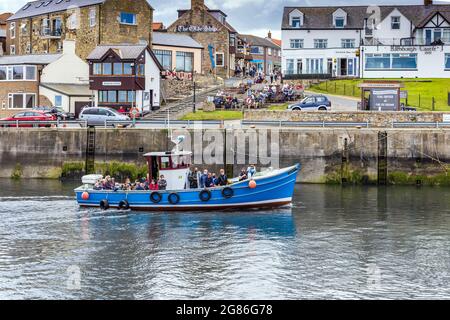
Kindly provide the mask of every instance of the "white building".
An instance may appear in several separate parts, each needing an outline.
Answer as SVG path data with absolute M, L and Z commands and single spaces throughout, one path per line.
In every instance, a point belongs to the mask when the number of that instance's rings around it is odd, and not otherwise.
M 42 71 L 39 90 L 41 95 L 46 97 L 50 102 L 52 106 L 61 107 L 67 112 L 75 113 L 77 109 L 92 104 L 93 98 L 93 92 L 89 88 L 89 65 L 75 54 L 75 41 L 64 40 L 63 45 L 63 52 L 60 58 L 46 66 Z
M 319 7 L 285 7 L 282 24 L 282 69 L 286 78 L 320 78 L 343 77 L 383 78 L 412 77 L 422 77 L 445 78 L 450 76 L 450 5 L 433 5 L 431 1 L 425 0 L 423 5 Z

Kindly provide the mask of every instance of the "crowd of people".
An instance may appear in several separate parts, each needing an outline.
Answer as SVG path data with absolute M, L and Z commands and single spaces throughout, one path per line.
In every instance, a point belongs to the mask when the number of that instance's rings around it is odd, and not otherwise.
M 123 184 L 115 182 L 117 181 L 109 175 L 97 181 L 94 186 L 94 190 L 128 191 L 166 191 L 168 183 L 164 175 L 161 175 L 159 179 L 137 179 L 133 184 L 128 177 Z M 187 178 L 187 184 L 184 189 L 205 189 L 229 185 L 230 183 L 224 169 L 220 169 L 219 174 L 212 173 L 205 169 L 201 173 L 196 167 L 189 170 Z M 251 165 L 246 169 L 242 169 L 239 177 L 239 181 L 242 181 L 250 179 L 256 175 L 256 169 L 255 165 Z
M 152 190 L 150 191 L 166 190 L 167 186 L 167 182 L 163 174 L 158 180 L 154 179 L 137 179 L 133 184 L 128 177 L 123 184 L 117 183 L 113 177 L 107 176 L 104 178 L 97 181 L 94 186 L 94 190 L 129 191 L 145 191 Z

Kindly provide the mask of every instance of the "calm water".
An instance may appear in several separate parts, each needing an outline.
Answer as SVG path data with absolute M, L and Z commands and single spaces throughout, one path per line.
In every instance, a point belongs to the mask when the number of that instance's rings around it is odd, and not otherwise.
M 79 209 L 73 199 L 72 189 L 75 185 L 49 181 L 14 182 L 0 179 L 0 299 L 51 299 L 183 299 L 263 299 L 336 298 L 450 298 L 450 189 L 402 187 L 382 189 L 375 188 L 315 186 L 297 186 L 293 208 L 267 212 L 166 214 L 150 214 Z

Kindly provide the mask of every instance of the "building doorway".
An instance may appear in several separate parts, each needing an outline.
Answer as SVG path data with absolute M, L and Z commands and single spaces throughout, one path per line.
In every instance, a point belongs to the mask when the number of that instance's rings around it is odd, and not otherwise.
M 303 72 L 303 64 L 302 59 L 298 59 L 297 62 L 297 74 L 302 74 Z
M 339 75 L 342 76 L 346 76 L 348 75 L 348 71 L 347 60 L 346 58 L 342 58 L 338 60 L 340 61 L 339 65 Z

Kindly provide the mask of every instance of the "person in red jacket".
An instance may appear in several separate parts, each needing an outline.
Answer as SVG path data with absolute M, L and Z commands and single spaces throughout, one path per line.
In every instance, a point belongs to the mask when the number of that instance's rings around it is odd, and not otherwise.
M 151 191 L 155 191 L 159 190 L 158 184 L 156 183 L 155 179 L 152 179 L 150 185 L 149 184 L 149 188 Z

